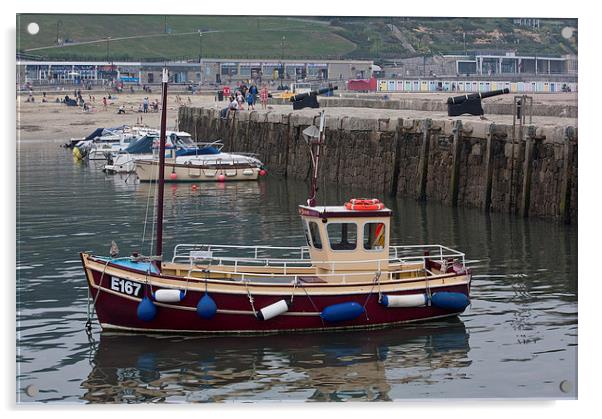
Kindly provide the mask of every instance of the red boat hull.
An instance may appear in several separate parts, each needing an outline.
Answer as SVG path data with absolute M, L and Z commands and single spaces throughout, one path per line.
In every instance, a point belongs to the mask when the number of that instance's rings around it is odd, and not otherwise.
M 455 311 L 443 309 L 429 305 L 420 307 L 388 308 L 379 303 L 379 296 L 376 289 L 369 293 L 342 295 L 309 295 L 298 289 L 294 296 L 288 312 L 267 320 L 260 320 L 255 316 L 255 312 L 280 300 L 285 299 L 290 302 L 290 297 L 254 294 L 252 305 L 247 294 L 208 292 L 217 305 L 217 313 L 210 319 L 204 319 L 197 314 L 196 306 L 205 293 L 193 290 L 188 290 L 183 300 L 177 303 L 164 303 L 154 302 L 158 312 L 152 320 L 145 321 L 138 318 L 137 311 L 140 299 L 122 295 L 106 288 L 111 282 L 111 276 L 92 270 L 85 270 L 94 276 L 88 282 L 98 318 L 103 329 L 118 329 L 149 332 L 232 333 L 261 333 L 340 330 L 360 328 L 364 329 L 385 327 L 403 323 L 457 315 L 464 310 Z M 322 319 L 319 315 L 324 308 L 336 304 L 354 302 L 365 308 L 364 313 L 352 320 L 336 322 L 330 322 Z M 433 292 L 449 291 L 469 295 L 469 284 L 438 287 Z M 140 283 L 142 295 L 150 296 L 150 287 Z M 416 293 L 416 291 L 395 293 L 399 295 Z M 101 284 L 101 289 L 92 284 Z

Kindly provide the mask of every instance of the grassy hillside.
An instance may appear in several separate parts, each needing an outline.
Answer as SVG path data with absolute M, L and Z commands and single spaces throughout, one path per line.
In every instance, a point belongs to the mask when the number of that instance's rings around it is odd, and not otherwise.
M 394 59 L 423 55 L 459 53 L 464 51 L 464 40 L 467 50 L 515 50 L 521 54 L 548 54 L 555 55 L 578 52 L 576 36 L 566 40 L 561 35 L 561 28 L 568 26 L 578 28 L 576 19 L 542 19 L 539 29 L 516 26 L 511 18 L 402 18 L 320 17 L 204 16 L 121 15 L 27 15 L 17 16 L 17 51 L 53 59 L 82 59 L 105 60 L 108 53 L 110 60 L 183 59 L 194 59 L 198 57 L 201 47 L 198 31 L 202 30 L 202 53 L 203 57 L 262 58 L 310 58 Z M 41 31 L 36 35 L 27 34 L 26 27 L 29 22 L 38 22 Z M 57 46 L 57 37 L 65 41 L 63 46 Z

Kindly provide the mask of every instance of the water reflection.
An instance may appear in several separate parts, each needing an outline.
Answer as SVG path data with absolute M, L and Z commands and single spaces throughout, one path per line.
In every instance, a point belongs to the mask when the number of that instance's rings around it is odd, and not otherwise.
M 461 316 L 460 333 L 455 325 L 442 327 L 426 324 L 360 334 L 248 338 L 237 340 L 145 337 L 101 335 L 95 323 L 98 352 L 90 351 L 85 330 L 87 289 L 77 252 L 87 250 L 107 254 L 112 240 L 116 240 L 123 255 L 136 251 L 147 252 L 152 232 L 152 200 L 144 244 L 141 239 L 151 186 L 118 176 L 108 176 L 88 164 L 73 164 L 68 153 L 56 145 L 22 144 L 18 161 L 17 256 L 17 379 L 20 390 L 31 383 L 41 390 L 36 397 L 22 396 L 24 402 L 59 402 L 164 400 L 172 401 L 243 400 L 376 400 L 442 397 L 576 397 L 576 385 L 566 394 L 559 391 L 559 382 L 567 379 L 576 384 L 577 330 L 577 228 L 534 219 L 527 219 L 466 208 L 453 208 L 434 202 L 418 203 L 411 199 L 381 197 L 392 211 L 392 244 L 442 243 L 465 251 L 474 273 L 470 308 Z M 215 183 L 168 185 L 165 200 L 165 249 L 169 258 L 176 243 L 272 244 L 278 246 L 302 245 L 304 241 L 296 206 L 307 198 L 307 183 L 269 175 L 258 182 Z M 318 202 L 336 206 L 355 196 L 372 196 L 371 192 L 321 184 Z M 445 329 L 454 327 L 448 342 Z
M 228 400 L 269 399 L 273 400 L 316 401 L 366 400 L 383 401 L 390 400 L 391 384 L 425 380 L 438 368 L 452 371 L 452 379 L 461 377 L 462 369 L 472 364 L 467 355 L 470 349 L 468 331 L 459 319 L 361 333 L 348 333 L 238 337 L 169 337 L 102 333 L 92 361 L 92 370 L 81 386 L 86 390 L 83 399 L 94 403 L 119 402 L 153 402 L 183 399 L 187 401 L 208 402 Z M 424 370 L 420 374 L 391 379 L 390 375 L 403 374 L 405 368 Z

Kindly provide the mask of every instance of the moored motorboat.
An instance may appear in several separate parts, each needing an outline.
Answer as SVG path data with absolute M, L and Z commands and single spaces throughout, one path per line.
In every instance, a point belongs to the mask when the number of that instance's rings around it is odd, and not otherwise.
M 404 323 L 458 315 L 468 307 L 471 276 L 463 253 L 441 245 L 390 246 L 390 223 L 392 211 L 377 199 L 352 199 L 340 206 L 318 206 L 316 200 L 318 165 L 323 140 L 324 116 L 322 112 L 319 127 L 308 131 L 313 167 L 311 193 L 306 205 L 298 206 L 306 243 L 297 247 L 203 245 L 181 244 L 175 247 L 171 261 L 163 261 L 163 185 L 170 172 L 165 163 L 165 114 L 163 116 L 158 168 L 154 173 L 158 178 L 156 256 L 118 256 L 104 257 L 82 252 L 81 258 L 99 323 L 103 329 L 174 333 L 266 333 L 378 328 Z M 162 101 L 166 101 L 167 75 L 164 70 Z
M 159 134 L 154 132 L 149 132 L 144 136 L 133 142 L 126 148 L 111 156 L 107 159 L 107 163 L 103 170 L 108 173 L 131 173 L 135 172 L 137 160 L 158 160 L 158 148 Z M 167 131 L 168 141 L 166 145 L 167 150 L 175 149 L 176 156 L 214 155 L 219 154 L 223 145 L 218 141 L 207 143 L 195 143 L 189 134 L 184 132 L 171 132 Z
M 264 176 L 266 172 L 261 161 L 254 156 L 221 152 L 215 153 L 202 153 L 183 155 L 178 155 L 177 150 L 167 150 L 167 154 L 164 169 L 165 180 L 169 182 L 189 182 L 257 180 L 259 176 Z M 135 169 L 138 179 L 142 182 L 154 182 L 158 177 L 159 164 L 157 159 L 140 159 L 135 161 Z

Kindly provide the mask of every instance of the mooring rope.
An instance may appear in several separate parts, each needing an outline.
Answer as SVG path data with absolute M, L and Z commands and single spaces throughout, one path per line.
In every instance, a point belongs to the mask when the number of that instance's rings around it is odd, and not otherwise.
M 92 303 L 93 310 L 90 310 L 90 289 L 88 286 L 88 308 L 87 312 L 88 316 L 85 326 L 86 330 L 91 330 L 92 323 L 91 321 L 92 313 L 95 309 L 96 304 L 101 291 L 102 283 L 108 264 L 111 262 L 111 259 L 107 259 L 102 272 L 98 285 L 96 294 L 93 300 L 93 305 Z M 127 258 L 120 258 L 123 259 L 129 259 Z M 117 258 L 112 260 L 118 260 Z
M 321 312 L 317 307 L 310 296 L 305 288 L 302 284 L 300 284 L 300 288 L 305 292 L 305 294 L 316 312 Z M 325 326 L 323 318 L 320 316 L 319 315 L 323 327 Z
M 249 301 L 253 312 L 254 316 L 257 317 L 257 313 L 254 306 L 254 299 L 252 295 L 248 286 L 248 282 L 249 281 L 245 280 L 245 285 L 248 296 Z
M 379 299 L 378 301 L 380 302 L 381 295 L 380 290 L 380 280 L 381 272 L 379 269 L 376 274 L 373 280 L 371 289 L 367 296 L 363 305 L 364 311 L 366 315 L 366 319 L 369 320 L 369 317 L 367 309 L 366 311 L 366 306 L 373 292 L 375 286 L 378 285 L 379 291 Z

